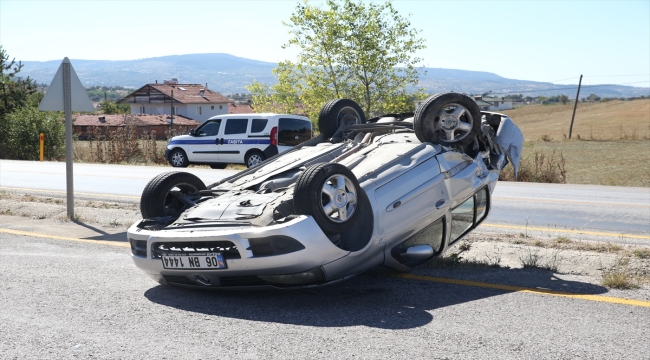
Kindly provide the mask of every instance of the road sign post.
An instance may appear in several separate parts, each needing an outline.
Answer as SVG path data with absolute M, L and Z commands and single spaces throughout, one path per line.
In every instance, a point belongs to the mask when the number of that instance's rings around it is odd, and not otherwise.
M 74 220 L 74 193 L 73 172 L 72 111 L 81 111 L 90 112 L 94 111 L 94 107 L 87 95 L 84 88 L 74 70 L 67 56 L 62 62 L 53 79 L 47 92 L 39 105 L 39 109 L 43 111 L 64 111 L 65 115 L 66 149 L 66 177 L 67 199 L 67 217 Z
M 43 162 L 44 158 L 44 134 L 42 133 L 40 133 L 39 138 L 39 142 L 40 152 L 39 156 L 40 162 Z

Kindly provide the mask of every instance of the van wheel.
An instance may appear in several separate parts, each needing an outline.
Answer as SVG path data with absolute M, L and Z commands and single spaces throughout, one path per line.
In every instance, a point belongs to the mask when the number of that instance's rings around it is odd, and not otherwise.
M 265 160 L 266 158 L 263 153 L 262 153 L 258 151 L 254 151 L 249 153 L 248 153 L 245 159 L 246 166 L 249 168 L 257 165 Z
M 157 217 L 174 216 L 178 216 L 185 210 L 196 203 L 201 197 L 200 190 L 205 190 L 206 186 L 198 177 L 190 173 L 182 172 L 168 172 L 159 175 L 150 180 L 143 191 L 141 198 L 140 207 L 141 213 L 144 219 L 149 219 Z
M 294 193 L 294 205 L 295 213 L 299 215 L 311 215 L 324 232 L 331 233 L 341 233 L 353 226 L 359 213 L 358 205 L 359 201 L 360 188 L 357 178 L 346 166 L 336 163 L 321 163 L 309 167 L 301 174 L 296 183 Z
M 225 169 L 228 165 L 229 164 L 222 163 L 219 163 L 215 164 L 211 164 L 209 165 L 211 169 Z
M 321 110 L 318 121 L 319 130 L 324 136 L 327 139 L 331 138 L 336 132 L 340 126 L 359 124 L 364 124 L 366 121 L 365 114 L 359 105 L 354 101 L 350 99 L 335 99 L 326 103 Z
M 173 150 L 172 151 L 169 156 L 169 160 L 170 164 L 174 167 L 181 167 L 185 168 L 189 165 L 189 161 L 186 154 L 182 149 L 177 148 Z

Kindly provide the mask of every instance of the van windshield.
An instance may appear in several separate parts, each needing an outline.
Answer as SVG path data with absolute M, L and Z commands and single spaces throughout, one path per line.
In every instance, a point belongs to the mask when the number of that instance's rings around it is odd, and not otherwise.
M 216 119 L 218 120 L 210 120 L 201 125 L 195 130 L 194 135 L 197 136 L 214 136 L 218 135 L 221 121 L 221 119 Z

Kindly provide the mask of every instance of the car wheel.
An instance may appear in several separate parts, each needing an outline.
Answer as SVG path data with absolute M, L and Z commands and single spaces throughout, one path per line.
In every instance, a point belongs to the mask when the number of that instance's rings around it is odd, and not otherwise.
M 474 100 L 464 94 L 449 92 L 434 95 L 425 100 L 416 111 L 414 115 L 414 128 L 417 138 L 422 142 L 430 142 L 446 146 L 464 146 L 472 143 L 480 130 L 481 116 L 480 109 Z
M 183 149 L 179 149 L 178 148 L 173 150 L 172 151 L 169 156 L 169 160 L 170 164 L 174 167 L 181 167 L 186 168 L 189 164 L 189 162 L 186 154 Z
M 192 174 L 184 172 L 166 172 L 155 177 L 146 185 L 141 197 L 140 208 L 143 219 L 149 219 L 157 217 L 174 216 L 178 216 L 186 209 L 193 205 L 201 196 L 199 192 L 207 188 L 201 179 Z
M 353 173 L 346 167 L 337 163 L 322 163 L 308 167 L 298 179 L 294 191 L 294 210 L 297 215 L 311 215 L 322 230 L 328 233 L 342 233 L 353 225 L 359 213 L 358 208 L 360 188 L 358 181 Z
M 211 169 L 225 169 L 228 165 L 229 164 L 222 163 L 219 163 L 215 164 L 211 164 L 209 165 Z
M 254 151 L 249 153 L 248 153 L 245 159 L 246 166 L 249 168 L 254 166 L 257 165 L 265 160 L 265 158 L 264 154 L 258 151 Z
M 363 111 L 359 105 L 354 101 L 349 99 L 336 99 L 328 102 L 323 106 L 319 115 L 318 123 L 319 129 L 326 139 L 331 138 L 336 132 L 340 126 L 345 125 L 362 124 L 366 122 L 366 119 Z

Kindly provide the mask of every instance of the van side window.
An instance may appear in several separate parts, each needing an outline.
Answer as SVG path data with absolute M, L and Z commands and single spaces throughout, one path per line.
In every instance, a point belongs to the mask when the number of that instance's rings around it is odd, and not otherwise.
M 196 136 L 214 136 L 218 135 L 220 126 L 221 120 L 212 120 L 205 123 L 198 128 L 195 130 Z
M 226 123 L 224 135 L 235 134 L 241 134 L 246 133 L 247 128 L 248 124 L 248 119 L 228 119 Z
M 295 146 L 311 138 L 311 122 L 306 120 L 290 118 L 280 118 L 278 128 L 278 145 L 287 146 Z
M 261 132 L 265 129 L 268 122 L 268 119 L 253 119 L 252 122 L 251 129 L 251 133 L 257 133 Z

